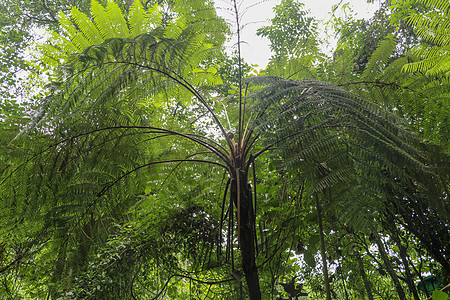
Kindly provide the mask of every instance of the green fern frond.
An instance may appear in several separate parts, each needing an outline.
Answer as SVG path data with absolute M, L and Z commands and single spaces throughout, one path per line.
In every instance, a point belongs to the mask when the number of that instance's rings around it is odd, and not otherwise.
M 450 56 L 442 56 L 440 60 L 431 67 L 426 73 L 427 76 L 433 76 L 433 77 L 441 74 L 445 75 L 446 73 L 450 71 Z
M 69 39 L 65 36 L 53 31 L 49 33 L 50 37 L 49 40 L 53 42 L 54 40 L 54 45 L 59 48 L 61 53 L 58 54 L 58 56 L 62 57 L 63 55 L 66 59 L 66 53 L 74 53 L 79 52 L 77 45 L 76 45 Z M 49 44 L 44 44 L 40 46 L 44 47 L 47 45 L 51 45 L 50 42 Z
M 63 62 L 65 62 L 66 56 L 61 53 L 61 49 L 58 48 L 50 44 L 46 44 L 44 45 L 37 45 L 36 48 L 38 58 L 41 62 L 42 63 L 47 66 L 51 66 L 55 68 L 61 64 Z
M 58 19 L 61 27 L 75 44 L 74 44 L 80 52 L 85 48 L 91 45 L 88 39 L 80 32 L 78 30 L 70 19 L 70 18 L 65 15 L 64 13 L 60 12 L 58 15 Z
M 146 16 L 147 14 L 151 14 L 151 12 L 146 12 L 142 5 L 140 1 L 134 1 L 132 5 L 130 7 L 129 20 L 130 34 L 133 36 L 137 36 L 144 33 L 149 31 L 150 28 L 147 28 L 146 20 Z
M 441 55 L 435 55 L 433 56 L 428 56 L 428 57 L 416 62 L 406 64 L 403 68 L 404 73 L 405 72 L 421 72 L 425 73 L 428 72 L 433 69 L 438 70 L 445 66 L 445 63 L 441 68 L 440 64 L 443 60 L 444 62 L 449 59 L 448 58 L 440 56 Z M 440 72 L 441 73 L 445 71 Z
M 394 82 L 403 82 L 405 76 L 406 75 L 401 72 L 404 65 L 408 63 L 408 57 L 401 57 L 389 63 L 378 75 L 375 79 L 380 81 L 381 82 L 389 83 Z
M 439 46 L 422 48 L 413 55 L 402 57 L 390 63 L 381 69 L 377 75 L 367 84 L 358 93 L 375 102 L 383 103 L 400 115 L 408 119 L 412 127 L 424 137 L 432 137 L 435 142 L 442 143 L 445 149 L 448 144 L 448 138 L 442 134 L 448 126 L 448 120 L 445 116 L 437 120 L 437 114 L 428 115 L 431 113 L 426 109 L 431 109 L 431 111 L 445 111 L 439 117 L 449 112 L 446 103 L 445 105 L 449 86 L 445 83 L 449 80 L 444 75 L 448 65 L 447 57 L 444 53 L 444 48 Z M 430 103 L 434 103 L 440 107 L 431 107 Z
M 274 77 L 254 78 L 257 83 L 270 83 L 255 93 L 251 99 L 257 99 L 254 109 L 261 115 L 256 128 L 269 137 L 266 143 L 281 148 L 286 167 L 296 169 L 300 168 L 305 176 L 316 182 L 315 191 L 333 187 L 346 178 L 353 178 L 350 174 L 361 176 L 365 173 L 382 186 L 389 184 L 390 188 L 400 193 L 405 193 L 401 185 L 386 178 L 383 172 L 387 172 L 394 178 L 403 178 L 420 181 L 420 178 L 414 178 L 405 170 L 413 170 L 422 176 L 431 176 L 432 168 L 425 163 L 426 159 L 420 149 L 410 145 L 418 142 L 418 138 L 406 129 L 406 124 L 396 116 L 353 94 L 330 84 L 310 79 L 297 82 Z M 309 162 L 317 164 L 325 163 L 329 168 L 328 174 L 322 178 L 317 179 L 317 171 L 313 172 Z M 372 163 L 363 166 L 369 170 L 359 170 L 365 160 Z M 379 187 L 380 192 L 385 188 Z
M 121 37 L 125 38 L 130 36 L 130 34 L 127 23 L 123 15 L 121 10 L 117 4 L 114 0 L 108 0 L 107 2 L 106 11 L 109 22 L 106 23 L 111 25 L 110 31 L 108 29 L 108 34 L 111 30 L 113 33 L 105 38 L 114 38 Z M 100 19 L 96 21 L 101 21 Z
M 380 72 L 390 63 L 390 59 L 396 48 L 397 44 L 397 40 L 392 37 L 388 37 L 382 41 L 381 41 L 379 45 L 370 58 L 364 71 L 361 77 L 365 80 L 372 80 L 377 77 Z
M 428 6 L 433 7 L 447 13 L 449 13 L 448 11 L 450 7 L 450 3 L 448 1 L 444 0 L 420 0 L 418 1 Z
M 98 29 L 96 25 L 83 13 L 79 11 L 76 7 L 73 7 L 70 12 L 70 17 L 74 20 L 76 24 L 79 29 L 89 41 L 91 45 L 94 44 L 99 44 L 104 41 L 104 37 L 103 39 L 101 32 Z
M 449 9 L 450 5 L 447 1 L 433 0 L 423 0 L 422 3 L 427 7 L 427 12 L 420 14 L 413 14 L 408 17 L 409 24 L 413 25 L 418 35 L 422 38 L 424 42 L 416 53 L 423 59 L 421 61 L 406 65 L 404 69 L 405 72 L 422 72 L 427 74 L 427 76 L 445 75 L 449 70 L 449 60 L 448 47 L 450 44 L 450 18 Z
M 157 3 L 154 4 L 154 5 L 147 9 L 146 17 L 146 21 L 147 31 L 149 31 L 162 25 L 162 16 L 160 10 L 160 9 Z M 136 0 L 137 3 L 140 0 Z
M 186 23 L 184 19 L 182 18 L 172 19 L 167 25 L 163 36 L 168 39 L 178 39 L 182 33 L 185 28 L 186 30 Z
M 85 49 L 84 53 L 71 56 L 72 68 L 84 70 L 72 75 L 66 72 L 71 68 L 63 68 L 62 73 L 67 79 L 58 94 L 48 99 L 49 107 L 45 108 L 36 120 L 44 119 L 53 114 L 59 115 L 64 113 L 89 104 L 92 108 L 123 100 L 151 103 L 152 99 L 156 100 L 159 93 L 176 96 L 180 95 L 181 90 L 174 81 L 166 77 L 180 78 L 184 77 L 196 80 L 200 83 L 210 82 L 215 85 L 218 81 L 216 75 L 206 72 L 202 76 L 191 71 L 208 55 L 211 46 L 204 43 L 205 34 L 196 35 L 188 28 L 181 33 L 180 40 L 168 39 L 161 36 L 165 31 L 157 29 L 149 33 L 142 34 L 133 39 L 123 38 L 109 39 L 97 46 L 92 46 Z M 161 104 L 155 102 L 156 106 Z M 190 97 L 187 101 L 191 101 Z
M 114 30 L 114 24 L 111 23 L 110 18 L 108 15 L 107 11 L 98 1 L 94 0 L 92 0 L 91 3 L 91 15 L 92 13 L 94 23 L 101 33 L 104 40 L 111 38 L 116 37 L 116 34 Z M 83 49 L 87 47 L 86 45 Z M 108 3 L 110 2 L 109 0 Z

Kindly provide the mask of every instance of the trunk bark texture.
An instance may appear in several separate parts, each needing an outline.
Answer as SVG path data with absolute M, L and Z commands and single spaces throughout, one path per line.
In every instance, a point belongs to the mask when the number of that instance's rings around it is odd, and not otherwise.
M 255 219 L 253 207 L 251 186 L 248 183 L 248 177 L 245 172 L 238 170 L 231 183 L 231 193 L 230 195 L 237 209 L 238 227 L 238 233 L 239 243 L 242 259 L 242 265 L 248 289 L 249 295 L 251 300 L 261 300 L 261 294 L 255 256 L 254 223 Z

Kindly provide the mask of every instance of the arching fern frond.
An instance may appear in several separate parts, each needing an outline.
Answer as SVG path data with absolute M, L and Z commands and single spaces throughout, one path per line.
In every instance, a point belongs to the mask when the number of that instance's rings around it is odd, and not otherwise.
M 156 4 L 151 7 L 146 11 L 143 7 L 140 1 L 136 1 L 130 6 L 129 21 L 130 32 L 132 36 L 136 36 L 150 31 L 161 25 L 162 21 L 161 15 L 159 10 L 159 6 Z
M 114 0 L 108 0 L 107 3 L 106 10 L 109 21 L 108 23 L 112 25 L 110 29 L 113 33 L 109 36 L 105 36 L 108 38 L 117 37 L 129 37 L 130 33 L 128 28 L 128 24 L 123 15 L 121 10 L 117 4 Z M 100 22 L 101 20 L 97 20 Z
M 265 83 L 265 87 L 250 96 L 256 100 L 254 108 L 260 115 L 256 127 L 268 139 L 264 142 L 271 147 L 278 147 L 286 167 L 301 170 L 302 174 L 314 182 L 316 191 L 335 187 L 341 182 L 355 181 L 354 183 L 364 189 L 364 181 L 376 186 L 378 190 L 386 195 L 391 191 L 404 195 L 409 193 L 403 182 L 397 182 L 394 178 L 401 178 L 407 181 L 417 182 L 425 189 L 434 190 L 428 179 L 437 176 L 427 157 L 418 147 L 419 143 L 418 137 L 407 129 L 408 125 L 401 119 L 389 112 L 381 109 L 374 103 L 367 101 L 356 95 L 331 84 L 311 79 L 299 81 L 292 81 L 274 77 L 264 77 L 249 81 L 260 84 Z M 437 197 L 429 202 L 442 209 L 442 200 Z M 324 171 L 320 171 L 320 166 L 324 166 Z

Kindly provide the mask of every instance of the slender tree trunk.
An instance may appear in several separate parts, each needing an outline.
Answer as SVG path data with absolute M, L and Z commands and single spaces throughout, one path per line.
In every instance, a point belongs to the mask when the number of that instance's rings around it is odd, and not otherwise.
M 405 300 L 407 299 L 403 289 L 400 283 L 397 275 L 390 260 L 379 235 L 377 231 L 373 230 L 372 232 L 379 250 L 380 254 L 382 258 L 386 268 L 394 284 L 400 299 L 401 300 Z
M 242 258 L 242 265 L 248 289 L 249 295 L 251 300 L 261 300 L 261 294 L 259 282 L 259 278 L 256 265 L 254 231 L 254 215 L 251 188 L 247 180 L 247 174 L 241 171 L 239 174 L 239 178 L 233 178 L 231 185 L 231 196 L 233 201 L 237 208 L 238 220 L 238 232 L 239 242 Z M 238 188 L 238 179 L 239 181 L 239 191 Z
M 331 290 L 328 275 L 328 271 L 326 254 L 326 250 L 325 246 L 323 229 L 322 218 L 322 212 L 318 196 L 316 192 L 315 196 L 318 220 L 321 249 L 321 253 L 323 268 L 324 278 L 326 293 L 327 300 L 331 300 Z
M 371 284 L 367 277 L 364 267 L 363 261 L 361 257 L 361 255 L 358 249 L 355 246 L 354 250 L 355 256 L 358 266 L 358 270 L 361 277 L 363 281 L 364 286 L 367 293 L 368 297 L 369 300 L 373 300 L 374 299 L 373 296 L 371 289 Z
M 386 226 L 390 229 L 392 233 L 391 237 L 397 245 L 399 249 L 399 253 L 403 264 L 405 269 L 406 280 L 410 291 L 412 294 L 415 300 L 420 300 L 412 275 L 410 271 L 410 268 L 407 257 L 407 252 L 405 247 L 401 241 L 400 237 L 399 236 L 399 231 L 392 217 L 391 216 L 387 216 L 387 222 Z
M 349 298 L 347 290 L 345 283 L 345 281 L 344 276 L 342 271 L 343 265 L 343 258 L 342 256 L 342 261 L 340 263 L 339 268 L 339 272 L 341 277 L 343 289 L 344 289 L 345 297 L 346 300 L 349 300 Z

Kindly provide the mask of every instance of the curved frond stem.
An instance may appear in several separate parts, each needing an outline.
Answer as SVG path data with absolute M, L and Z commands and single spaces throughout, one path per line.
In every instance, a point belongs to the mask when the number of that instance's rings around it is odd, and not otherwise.
M 234 271 L 234 254 L 233 239 L 234 219 L 234 215 L 233 208 L 234 206 L 233 201 L 230 201 L 229 204 L 229 215 L 228 234 L 228 240 L 227 242 L 230 253 L 230 256 L 232 271 Z
M 218 253 L 218 257 L 220 257 L 220 250 L 222 246 L 222 235 L 223 221 L 224 221 L 226 217 L 224 217 L 225 208 L 226 198 L 231 181 L 231 178 L 228 178 L 225 188 L 222 203 L 221 215 L 220 219 L 219 228 L 219 238 Z M 220 262 L 219 258 L 218 261 Z
M 281 141 L 281 140 L 271 145 L 264 148 L 256 153 L 255 152 L 254 159 L 255 159 L 265 152 L 271 150 L 273 150 L 278 149 L 273 147 L 274 145 Z
M 259 254 L 258 242 L 257 235 L 256 225 L 257 205 L 257 191 L 256 184 L 257 186 L 256 167 L 255 160 L 254 160 L 252 155 L 251 154 L 249 160 L 252 165 L 253 175 L 253 179 L 254 197 L 253 216 L 253 229 L 254 233 L 255 245 L 256 253 Z
M 244 149 L 246 145 L 246 141 L 247 143 L 250 135 L 251 137 L 251 135 L 253 131 L 251 129 L 250 131 L 247 136 L 247 133 L 248 127 L 250 123 L 251 119 L 253 115 L 254 114 L 251 114 L 248 121 L 243 134 L 243 139 L 244 139 L 242 144 L 241 147 L 243 149 Z M 245 107 L 244 105 L 244 109 L 245 111 Z
M 221 131 L 231 149 L 231 142 L 227 136 L 226 131 L 218 118 L 212 109 L 208 104 L 201 94 L 186 80 L 182 76 L 175 73 L 172 76 L 169 72 L 156 68 L 136 63 L 130 62 L 119 61 L 115 62 L 111 62 L 107 64 L 124 64 L 146 69 L 159 73 L 173 80 L 185 88 L 197 98 L 200 102 L 210 113 L 214 121 Z
M 242 136 L 239 143 L 239 147 L 242 148 L 243 148 L 243 139 L 245 139 L 245 132 L 243 126 L 244 128 L 245 122 L 245 117 L 247 94 L 248 87 L 249 83 L 246 83 L 246 86 L 244 95 L 243 106 L 241 128 L 239 128 L 240 133 L 241 131 Z M 251 118 L 251 117 L 250 117 L 246 127 L 246 130 Z
M 292 137 L 293 136 L 297 135 L 301 132 L 299 131 L 297 131 L 284 137 L 278 140 L 267 146 L 261 150 L 255 153 L 254 155 L 254 159 L 255 159 L 265 152 L 269 150 L 273 150 L 276 148 L 273 148 L 275 145 L 279 143 Z
M 238 232 L 238 247 L 240 247 L 240 230 L 241 218 L 240 220 L 241 213 L 240 204 L 241 198 L 241 194 L 240 175 L 240 169 L 238 168 L 235 170 L 236 174 L 236 181 L 237 199 L 237 214 Z
M 256 134 L 256 135 L 250 142 L 250 139 L 253 133 L 253 129 L 251 129 L 244 142 L 243 149 L 244 149 L 243 156 L 244 158 L 247 157 L 247 156 L 249 152 L 252 148 L 254 144 L 258 139 L 260 135 L 261 134 Z
M 204 139 L 209 143 L 213 144 L 225 152 L 222 153 L 226 154 L 228 153 L 227 149 L 220 144 L 213 140 L 203 135 L 193 134 L 187 134 L 187 135 L 199 138 L 200 139 Z
M 68 138 L 64 139 L 49 146 L 44 149 L 33 155 L 24 162 L 18 166 L 6 177 L 0 182 L 2 184 L 19 169 L 27 164 L 34 159 L 43 154 L 51 149 L 71 140 L 79 138 L 83 136 L 90 135 L 94 133 L 108 130 L 123 129 L 152 129 L 152 131 L 147 131 L 142 133 L 163 134 L 163 135 L 154 138 L 159 138 L 174 135 L 180 136 L 192 141 L 210 150 L 215 154 L 224 162 L 230 167 L 228 155 L 209 143 L 213 143 L 215 145 L 220 146 L 221 149 L 226 151 L 221 145 L 210 139 L 204 136 L 197 135 L 193 134 L 185 134 L 178 132 L 166 129 L 156 127 L 146 126 L 140 126 L 128 125 L 126 126 L 115 126 L 100 128 L 78 134 Z M 200 139 L 201 138 L 206 139 L 206 142 Z

